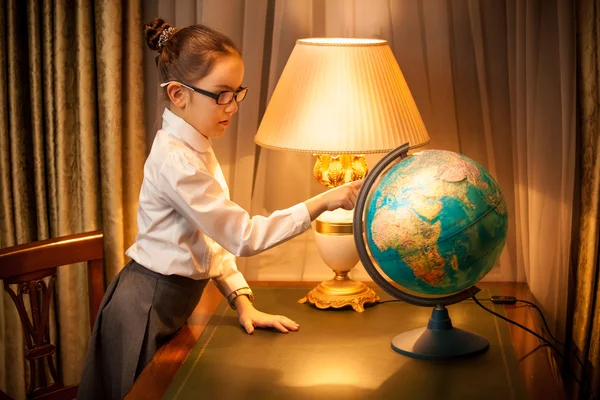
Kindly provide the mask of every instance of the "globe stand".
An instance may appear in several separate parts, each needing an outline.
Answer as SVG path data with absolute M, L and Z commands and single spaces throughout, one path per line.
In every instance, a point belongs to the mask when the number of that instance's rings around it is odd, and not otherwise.
M 436 360 L 458 357 L 481 353 L 487 350 L 489 346 L 488 340 L 482 336 L 457 328 L 453 327 L 446 307 L 442 305 L 437 305 L 433 310 L 427 327 L 420 328 L 399 334 L 392 339 L 391 348 L 397 352 L 406 356 L 419 359 Z

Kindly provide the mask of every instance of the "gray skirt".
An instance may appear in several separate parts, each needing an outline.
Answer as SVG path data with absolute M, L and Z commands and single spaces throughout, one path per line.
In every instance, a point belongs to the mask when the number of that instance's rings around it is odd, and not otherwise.
M 76 399 L 123 399 L 143 369 L 149 362 L 156 351 L 183 326 L 194 310 L 208 281 L 204 280 L 197 280 L 175 275 L 167 276 L 153 272 L 132 260 L 113 280 L 105 293 L 92 333 L 90 345 Z

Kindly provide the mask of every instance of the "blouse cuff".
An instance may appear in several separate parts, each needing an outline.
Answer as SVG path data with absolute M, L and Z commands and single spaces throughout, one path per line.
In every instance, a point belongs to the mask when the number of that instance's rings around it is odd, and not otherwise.
M 224 278 L 218 278 L 213 279 L 222 295 L 227 298 L 232 292 L 241 288 L 249 286 L 247 282 L 241 272 L 237 271 L 236 272 Z

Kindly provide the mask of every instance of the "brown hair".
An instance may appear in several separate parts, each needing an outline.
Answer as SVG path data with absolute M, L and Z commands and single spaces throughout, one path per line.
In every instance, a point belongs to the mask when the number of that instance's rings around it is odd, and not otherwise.
M 152 22 L 144 25 L 144 32 L 148 46 L 159 53 L 156 58 L 160 81 L 177 80 L 187 83 L 191 83 L 203 78 L 210 73 L 215 63 L 219 58 L 230 55 L 236 55 L 241 56 L 241 52 L 229 37 L 206 26 L 199 24 L 179 29 L 174 29 L 161 18 L 155 18 Z

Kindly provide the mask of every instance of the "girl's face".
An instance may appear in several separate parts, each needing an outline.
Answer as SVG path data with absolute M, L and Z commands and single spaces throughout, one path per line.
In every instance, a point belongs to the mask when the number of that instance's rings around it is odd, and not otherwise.
M 173 111 L 191 125 L 206 138 L 217 138 L 222 136 L 232 117 L 238 110 L 238 104 L 234 99 L 230 104 L 222 105 L 217 104 L 215 99 L 176 84 L 171 84 L 168 90 L 171 101 L 178 109 Z M 242 84 L 244 73 L 244 67 L 241 58 L 237 55 L 229 55 L 215 62 L 211 72 L 203 78 L 195 82 L 182 82 L 209 92 L 217 94 L 223 91 L 236 91 Z

